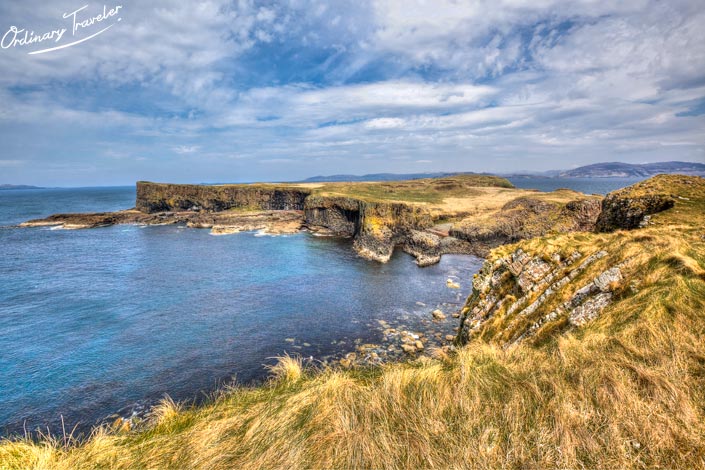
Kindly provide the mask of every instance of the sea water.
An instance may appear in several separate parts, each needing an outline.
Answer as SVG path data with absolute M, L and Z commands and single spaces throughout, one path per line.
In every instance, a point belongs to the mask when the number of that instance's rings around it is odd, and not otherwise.
M 448 312 L 459 307 L 470 289 L 471 275 L 478 270 L 482 260 L 469 256 L 445 256 L 440 264 L 420 270 L 409 255 L 397 252 L 387 265 L 358 258 L 347 240 L 315 237 L 305 233 L 279 237 L 257 236 L 256 232 L 213 237 L 208 230 L 174 226 L 146 226 L 123 225 L 86 230 L 53 230 L 49 228 L 0 228 L 0 433 L 7 435 L 46 426 L 59 433 L 61 417 L 69 430 L 77 423 L 82 431 L 111 413 L 143 403 L 151 403 L 168 394 L 177 401 L 198 398 L 233 380 L 246 384 L 264 378 L 274 357 L 289 353 L 316 360 L 355 349 L 355 342 L 374 343 L 382 340 L 378 320 L 414 331 L 431 318 L 431 310 L 440 307 Z M 5 191 L 0 196 L 0 217 L 5 225 L 55 212 L 110 210 L 134 205 L 134 188 Z M 448 277 L 462 284 L 459 290 L 446 287 Z M 449 329 L 458 321 L 448 316 Z

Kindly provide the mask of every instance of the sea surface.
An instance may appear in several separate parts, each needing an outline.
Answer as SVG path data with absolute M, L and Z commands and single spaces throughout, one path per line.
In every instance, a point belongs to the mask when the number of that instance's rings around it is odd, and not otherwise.
M 587 194 L 599 194 L 604 195 L 612 191 L 628 186 L 645 179 L 644 177 L 621 178 L 561 178 L 557 177 L 553 178 L 543 177 L 507 177 L 516 187 L 526 189 L 536 189 L 542 191 L 551 191 L 562 188 L 572 189 Z
M 206 230 L 169 226 L 117 226 L 86 230 L 19 229 L 14 224 L 60 212 L 112 211 L 134 206 L 135 187 L 0 190 L 0 437 L 40 428 L 60 434 L 62 418 L 66 428 L 84 431 L 114 412 L 126 416 L 168 395 L 177 400 L 198 399 L 232 381 L 246 384 L 263 380 L 274 357 L 287 353 L 299 354 L 314 363 L 355 350 L 355 344 L 381 342 L 380 319 L 397 328 L 423 332 L 434 308 L 456 311 L 470 291 L 472 275 L 479 270 L 482 260 L 471 256 L 444 256 L 440 264 L 419 269 L 411 257 L 398 251 L 386 265 L 357 258 L 349 240 L 314 237 L 304 233 L 270 238 L 253 232 L 214 237 Z M 632 183 L 612 180 L 593 181 L 521 179 L 512 181 L 518 186 L 542 189 L 572 186 L 580 191 L 603 193 Z M 459 290 L 446 287 L 448 277 L 462 285 Z M 451 331 L 457 320 L 449 316 L 446 328 Z

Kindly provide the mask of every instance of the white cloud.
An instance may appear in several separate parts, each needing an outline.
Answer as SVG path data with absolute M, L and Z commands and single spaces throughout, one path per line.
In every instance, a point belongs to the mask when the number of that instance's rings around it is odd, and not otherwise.
M 386 0 L 340 4 L 310 0 L 275 2 L 209 0 L 197 3 L 152 0 L 125 4 L 124 21 L 99 38 L 54 54 L 32 57 L 19 50 L 0 50 L 0 118 L 0 134 L 5 145 L 3 161 L 49 160 L 60 152 L 69 161 L 93 158 L 93 149 L 120 148 L 113 156 L 100 152 L 114 164 L 135 160 L 115 155 L 138 155 L 144 159 L 129 178 L 142 178 L 139 172 L 164 170 L 163 159 L 191 162 L 183 175 L 205 181 L 209 171 L 219 180 L 223 164 L 244 177 L 284 179 L 318 173 L 394 171 L 400 161 L 424 163 L 437 170 L 467 169 L 484 170 L 494 165 L 517 169 L 565 167 L 565 158 L 585 163 L 608 159 L 643 160 L 666 159 L 705 160 L 705 116 L 693 111 L 705 97 L 705 10 L 697 0 L 607 2 L 550 0 L 452 1 Z M 70 5 L 31 1 L 0 5 L 0 16 L 39 29 L 51 24 Z M 78 137 L 84 140 L 83 158 L 73 150 Z M 191 174 L 196 153 L 201 173 Z M 256 174 L 257 162 L 272 164 Z
M 376 118 L 365 122 L 364 124 L 365 128 L 370 129 L 396 129 L 404 127 L 406 120 L 399 118 Z
M 20 166 L 24 164 L 23 160 L 0 159 L 0 167 L 9 167 Z
M 178 154 L 190 154 L 196 152 L 200 149 L 200 147 L 195 145 L 189 146 L 184 145 L 180 145 L 180 146 L 173 147 L 172 150 Z

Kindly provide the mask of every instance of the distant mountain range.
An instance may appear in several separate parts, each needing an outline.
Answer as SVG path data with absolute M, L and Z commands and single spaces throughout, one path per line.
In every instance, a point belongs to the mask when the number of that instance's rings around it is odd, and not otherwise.
M 20 185 L 4 184 L 0 184 L 0 190 L 7 190 L 28 189 L 43 189 L 45 188 L 35 186 L 27 185 Z
M 442 177 L 461 174 L 477 174 L 472 172 L 433 172 L 429 173 L 413 173 L 407 174 L 381 173 L 361 175 L 353 175 L 345 174 L 325 176 L 315 176 L 304 180 L 301 182 L 358 182 L 381 181 L 394 181 Z
M 658 174 L 667 173 L 675 173 L 699 176 L 705 176 L 705 164 L 690 162 L 674 162 L 664 162 L 641 164 L 632 164 L 615 162 L 599 163 L 585 166 L 570 170 L 559 172 L 558 177 L 577 178 L 587 177 L 598 178 L 627 177 L 649 177 Z
M 705 176 L 705 164 L 690 162 L 664 162 L 641 164 L 633 164 L 614 162 L 607 162 L 589 165 L 569 170 L 554 170 L 539 172 L 496 173 L 497 175 L 506 177 L 539 178 L 551 178 L 555 177 L 568 178 L 613 178 L 648 177 L 662 173 L 676 173 L 699 176 Z M 443 177 L 460 174 L 479 174 L 472 172 L 430 172 L 426 173 L 412 173 L 406 174 L 382 173 L 359 175 L 342 174 L 327 176 L 317 176 L 306 179 L 301 182 L 352 182 L 375 181 L 392 181 L 427 178 Z

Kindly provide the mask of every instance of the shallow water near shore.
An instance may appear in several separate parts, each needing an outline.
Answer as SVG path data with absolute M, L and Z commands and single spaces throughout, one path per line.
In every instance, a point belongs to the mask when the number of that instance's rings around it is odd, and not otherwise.
M 90 230 L 8 229 L 0 231 L 4 255 L 0 268 L 0 318 L 2 322 L 0 381 L 0 429 L 4 435 L 48 425 L 59 433 L 61 415 L 69 429 L 78 424 L 82 431 L 113 412 L 159 399 L 167 393 L 178 401 L 200 396 L 233 379 L 246 383 L 266 377 L 264 365 L 273 363 L 272 357 L 288 352 L 318 359 L 355 350 L 356 344 L 382 342 L 380 320 L 414 331 L 422 331 L 434 308 L 440 307 L 449 313 L 458 308 L 470 289 L 470 279 L 482 261 L 468 256 L 446 256 L 440 264 L 420 270 L 409 256 L 399 252 L 385 265 L 361 259 L 352 251 L 349 240 L 318 238 L 304 233 L 286 237 L 259 237 L 251 233 L 213 237 L 207 231 L 174 226 L 116 226 Z M 461 283 L 462 289 L 449 289 L 445 282 L 449 277 Z M 458 321 L 448 315 L 444 328 L 448 333 Z

